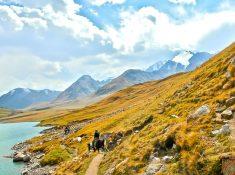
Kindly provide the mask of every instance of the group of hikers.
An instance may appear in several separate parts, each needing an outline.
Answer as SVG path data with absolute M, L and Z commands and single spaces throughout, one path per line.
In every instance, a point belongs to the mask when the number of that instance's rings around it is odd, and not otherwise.
M 94 153 L 96 151 L 100 151 L 100 149 L 105 150 L 105 141 L 104 139 L 100 139 L 100 134 L 98 130 L 95 130 L 94 134 L 94 138 L 92 142 L 90 143 L 88 143 L 88 151 L 91 151 L 93 148 Z M 71 131 L 69 127 L 70 126 L 66 126 L 64 129 L 64 134 L 67 135 L 71 132 Z

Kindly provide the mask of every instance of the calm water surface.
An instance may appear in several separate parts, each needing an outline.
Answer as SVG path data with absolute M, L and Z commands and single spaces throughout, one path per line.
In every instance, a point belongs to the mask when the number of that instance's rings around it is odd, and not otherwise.
M 39 135 L 39 132 L 46 128 L 40 127 L 36 127 L 34 126 L 38 124 L 35 122 L 26 122 L 24 123 L 18 123 L 4 124 L 0 124 L 0 175 L 20 175 L 20 170 L 23 168 L 24 164 L 20 163 L 14 163 L 13 164 L 12 159 L 3 158 L 3 155 L 9 155 L 13 152 L 11 149 L 14 144 L 18 143 L 33 137 Z

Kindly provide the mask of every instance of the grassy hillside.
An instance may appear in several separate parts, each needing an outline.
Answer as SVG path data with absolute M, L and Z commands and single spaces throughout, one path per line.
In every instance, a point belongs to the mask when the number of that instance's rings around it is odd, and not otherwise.
M 0 119 L 4 117 L 6 117 L 12 114 L 12 111 L 9 110 L 4 108 L 0 108 Z
M 215 111 L 219 104 L 223 106 L 226 100 L 235 94 L 234 84 L 235 86 L 235 66 L 230 62 L 235 56 L 235 44 L 233 44 L 220 53 L 216 55 L 193 72 L 185 73 L 174 75 L 162 80 L 149 82 L 133 86 L 120 91 L 105 99 L 93 105 L 66 114 L 59 117 L 47 118 L 41 122 L 42 125 L 49 124 L 78 126 L 79 122 L 84 124 L 79 130 L 69 136 L 63 137 L 59 134 L 60 130 L 32 139 L 29 143 L 33 144 L 30 150 L 32 152 L 42 151 L 46 154 L 41 161 L 43 165 L 50 165 L 60 163 L 55 174 L 84 174 L 85 170 L 95 154 L 90 155 L 86 154 L 86 144 L 91 141 L 94 130 L 98 129 L 102 133 L 112 133 L 112 139 L 116 138 L 119 132 L 122 136 L 118 144 L 106 154 L 100 168 L 100 175 L 104 174 L 111 170 L 113 174 L 143 174 L 151 163 L 151 158 L 154 156 L 162 159 L 165 156 L 173 156 L 173 159 L 162 164 L 162 170 L 157 174 L 188 174 L 192 175 L 205 174 L 219 174 L 221 170 L 221 154 L 234 151 L 229 135 L 213 135 L 212 131 L 219 129 L 224 125 L 223 120 L 217 120 Z M 192 114 L 203 105 L 208 108 L 208 112 L 198 117 Z M 74 140 L 77 136 L 86 135 L 80 144 Z M 57 156 L 61 151 L 65 157 Z

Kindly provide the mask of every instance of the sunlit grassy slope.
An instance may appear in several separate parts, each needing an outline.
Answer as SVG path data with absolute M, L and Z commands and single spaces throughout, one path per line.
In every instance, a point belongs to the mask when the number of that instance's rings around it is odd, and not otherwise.
M 231 142 L 228 135 L 218 136 L 211 135 L 211 131 L 219 128 L 224 124 L 214 122 L 216 104 L 230 97 L 228 96 L 235 93 L 234 86 L 235 82 L 234 75 L 234 68 L 230 64 L 231 60 L 235 55 L 235 45 L 234 43 L 220 53 L 216 55 L 193 72 L 185 73 L 174 75 L 162 80 L 149 82 L 133 86 L 120 91 L 101 101 L 95 104 L 64 115 L 60 117 L 50 118 L 42 121 L 41 124 L 48 124 L 65 125 L 70 123 L 103 117 L 102 119 L 88 124 L 80 130 L 73 134 L 71 134 L 64 140 L 59 137 L 53 137 L 53 133 L 32 139 L 31 142 L 36 145 L 30 151 L 42 151 L 46 153 L 42 163 L 46 164 L 55 159 L 53 151 L 63 148 L 67 156 L 66 160 L 61 160 L 60 166 L 57 170 L 57 174 L 83 174 L 93 156 L 89 156 L 85 155 L 87 142 L 91 141 L 94 130 L 97 129 L 104 133 L 112 133 L 125 132 L 137 126 L 141 125 L 149 116 L 153 116 L 153 121 L 147 125 L 137 133 L 128 135 L 124 138 L 120 144 L 111 151 L 106 154 L 100 168 L 100 174 L 104 174 L 109 168 L 119 164 L 119 165 L 112 174 L 140 174 L 144 172 L 149 162 L 149 158 L 156 148 L 157 145 L 164 146 L 165 141 L 171 137 L 177 147 L 177 159 L 167 164 L 166 169 L 162 174 L 188 174 L 192 175 L 203 174 L 217 174 L 221 171 L 220 154 L 233 151 L 231 146 Z M 210 113 L 188 122 L 186 117 L 203 105 L 208 105 L 210 109 Z M 87 134 L 89 138 L 84 138 L 80 144 L 72 139 L 82 134 Z M 45 141 L 41 145 L 40 140 L 51 137 L 54 139 Z M 226 71 L 230 71 L 233 77 L 226 78 Z M 124 165 L 119 163 L 126 159 Z M 173 117 L 178 115 L 178 118 Z M 60 145 L 67 145 L 65 147 Z
M 12 114 L 12 111 L 4 108 L 0 108 L 0 119 L 8 116 Z

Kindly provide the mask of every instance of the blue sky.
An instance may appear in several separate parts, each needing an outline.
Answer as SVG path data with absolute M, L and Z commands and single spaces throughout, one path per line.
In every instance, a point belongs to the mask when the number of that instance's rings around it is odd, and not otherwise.
M 83 74 L 88 74 L 99 80 L 117 76 L 129 68 L 144 69 L 157 61 L 169 59 L 173 55 L 176 50 L 206 51 L 212 53 L 216 53 L 228 45 L 235 40 L 235 0 L 229 0 L 119 0 L 42 0 L 38 1 L 26 0 L 0 0 L 0 94 L 4 93 L 11 89 L 18 87 L 26 87 L 36 89 L 50 88 L 51 89 L 62 90 L 72 83 Z

